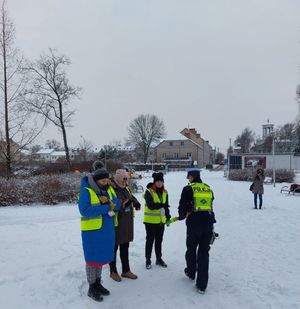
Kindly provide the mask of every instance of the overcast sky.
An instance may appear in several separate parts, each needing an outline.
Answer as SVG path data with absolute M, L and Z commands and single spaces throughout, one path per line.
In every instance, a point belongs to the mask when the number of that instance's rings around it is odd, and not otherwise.
M 176 137 L 184 127 L 195 127 L 204 138 L 224 152 L 229 144 L 229 137 L 233 140 L 246 127 L 253 129 L 257 134 L 261 134 L 261 125 L 268 120 L 276 125 L 282 125 L 295 119 L 298 109 L 295 100 L 296 87 L 300 80 L 300 0 L 8 0 L 9 13 L 16 26 L 16 44 L 28 58 L 34 59 L 49 47 L 56 48 L 70 58 L 72 62 L 69 74 L 72 83 L 83 88 L 81 100 L 74 103 L 77 113 L 73 120 L 73 126 L 68 133 L 70 146 L 77 146 L 82 136 L 94 142 L 96 148 L 115 140 L 121 140 L 126 137 L 129 122 L 140 114 L 153 113 L 164 121 L 169 139 Z M 47 138 L 60 138 L 56 130 L 48 128 L 41 140 L 42 145 Z

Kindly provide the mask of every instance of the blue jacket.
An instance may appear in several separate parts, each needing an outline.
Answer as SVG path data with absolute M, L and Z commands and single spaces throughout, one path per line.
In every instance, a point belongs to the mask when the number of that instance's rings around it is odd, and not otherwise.
M 80 215 L 87 217 L 97 217 L 102 214 L 102 226 L 100 230 L 86 231 L 81 231 L 82 238 L 82 242 L 85 260 L 86 262 L 103 264 L 114 260 L 115 232 L 114 221 L 114 217 L 107 215 L 110 209 L 109 204 L 104 204 L 97 206 L 91 206 L 90 201 L 90 196 L 89 191 L 84 187 L 92 188 L 99 197 L 103 195 L 109 197 L 106 190 L 101 190 L 90 174 L 82 178 L 81 182 L 79 200 L 78 204 Z M 116 204 L 115 210 L 118 211 L 121 206 L 121 202 L 116 198 L 111 201 Z

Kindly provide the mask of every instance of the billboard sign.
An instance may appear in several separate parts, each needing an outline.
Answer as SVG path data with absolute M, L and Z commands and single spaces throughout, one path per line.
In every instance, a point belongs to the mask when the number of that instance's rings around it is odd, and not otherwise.
M 245 168 L 261 167 L 265 169 L 266 167 L 266 157 L 264 156 L 245 156 L 244 159 L 244 168 Z

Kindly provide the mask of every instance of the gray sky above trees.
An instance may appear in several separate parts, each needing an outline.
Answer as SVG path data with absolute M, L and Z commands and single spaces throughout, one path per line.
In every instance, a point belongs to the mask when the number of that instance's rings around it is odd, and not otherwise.
M 127 136 L 127 128 L 131 120 L 141 114 L 155 114 L 164 121 L 169 137 L 177 136 L 184 127 L 195 127 L 201 135 L 223 151 L 228 147 L 230 137 L 234 140 L 246 126 L 261 134 L 261 125 L 268 119 L 276 125 L 282 125 L 295 119 L 297 108 L 295 101 L 296 86 L 300 81 L 300 0 L 294 0 L 150 0 L 41 0 L 8 0 L 9 13 L 16 26 L 17 45 L 31 60 L 50 47 L 57 48 L 60 53 L 65 53 L 72 61 L 69 77 L 74 84 L 83 88 L 82 101 L 76 104 L 77 113 L 73 121 L 73 128 L 69 129 L 69 145 L 78 145 L 81 136 L 92 141 L 99 147 L 113 140 L 120 140 Z M 41 143 L 50 138 L 61 138 L 55 129 L 48 129 L 41 139 Z

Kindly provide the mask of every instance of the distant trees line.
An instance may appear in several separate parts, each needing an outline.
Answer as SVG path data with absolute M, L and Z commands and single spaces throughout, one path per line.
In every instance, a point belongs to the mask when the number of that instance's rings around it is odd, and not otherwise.
M 236 138 L 234 141 L 234 145 L 240 147 L 240 152 L 243 153 L 258 152 L 269 153 L 273 151 L 273 139 L 277 140 L 276 141 L 276 151 L 289 153 L 293 153 L 300 156 L 300 121 L 298 118 L 296 121 L 289 123 L 276 127 L 273 133 L 268 135 L 263 139 L 257 139 L 254 131 L 249 128 L 245 128 Z M 233 148 L 232 146 L 228 148 L 228 153 L 233 153 Z M 257 141 L 261 141 L 258 145 Z

